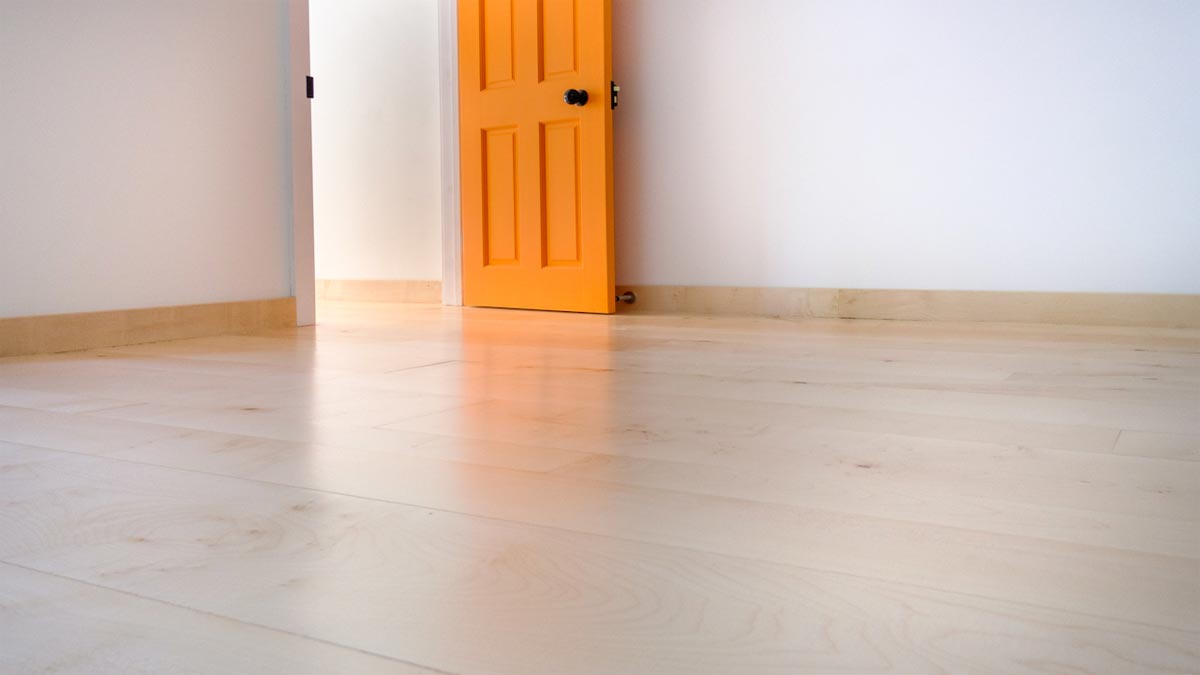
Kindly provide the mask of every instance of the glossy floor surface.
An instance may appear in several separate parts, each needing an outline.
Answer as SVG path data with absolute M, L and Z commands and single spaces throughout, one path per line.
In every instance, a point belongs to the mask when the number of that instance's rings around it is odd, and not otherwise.
M 409 305 L 336 304 L 321 307 L 322 326 L 268 335 L 199 339 L 0 362 L 0 672 L 149 673 L 828 673 L 1196 673 L 1200 665 L 1200 332 L 1149 329 L 633 316 L 606 317 Z

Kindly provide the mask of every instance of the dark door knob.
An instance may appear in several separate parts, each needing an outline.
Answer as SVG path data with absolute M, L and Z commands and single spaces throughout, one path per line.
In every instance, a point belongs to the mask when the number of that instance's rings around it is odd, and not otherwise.
M 581 107 L 587 104 L 589 97 L 586 90 L 569 89 L 565 93 L 563 99 L 567 104 Z

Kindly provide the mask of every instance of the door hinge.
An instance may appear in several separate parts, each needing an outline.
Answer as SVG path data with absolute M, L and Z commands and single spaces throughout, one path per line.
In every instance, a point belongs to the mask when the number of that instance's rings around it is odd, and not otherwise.
M 614 82 L 610 82 L 611 92 L 611 109 L 615 110 L 618 106 L 618 99 L 621 87 Z
M 306 78 L 306 95 L 308 99 L 313 99 L 315 95 L 314 77 L 309 74 Z

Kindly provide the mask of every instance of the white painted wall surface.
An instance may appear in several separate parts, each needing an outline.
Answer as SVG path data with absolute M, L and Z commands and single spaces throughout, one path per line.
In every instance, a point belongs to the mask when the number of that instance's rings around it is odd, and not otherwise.
M 438 12 L 436 0 L 311 0 L 311 52 L 317 92 L 313 105 L 313 139 L 316 272 L 318 278 L 361 279 L 434 280 L 441 279 L 440 145 L 438 71 Z
M 1200 293 L 1200 2 L 1191 0 L 614 0 L 615 73 L 624 90 L 615 122 L 618 281 L 642 284 Z
M 290 295 L 290 203 L 289 110 L 286 96 L 287 16 L 283 0 L 0 0 L 0 317 L 282 297 Z

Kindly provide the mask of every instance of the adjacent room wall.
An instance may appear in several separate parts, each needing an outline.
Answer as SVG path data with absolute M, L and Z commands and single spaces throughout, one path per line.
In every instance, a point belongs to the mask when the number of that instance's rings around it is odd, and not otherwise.
M 613 0 L 616 78 L 624 88 L 615 121 L 618 281 L 633 284 L 1200 293 L 1200 3 L 1193 0 L 907 0 L 887 3 L 874 0 Z
M 311 54 L 316 86 L 313 114 L 314 197 L 317 277 L 321 279 L 434 280 L 441 279 L 441 232 L 438 61 L 438 17 L 436 0 L 311 0 Z
M 0 317 L 65 313 L 285 297 L 291 295 L 290 262 L 291 193 L 290 118 L 287 96 L 287 12 L 284 0 L 213 0 L 178 2 L 155 0 L 0 0 Z
M 616 121 L 618 275 L 623 284 L 723 285 L 1199 293 L 1200 283 L 1200 48 L 1200 5 L 1189 0 L 934 1 L 800 0 L 613 0 L 616 72 L 624 90 Z M 283 0 L 164 2 L 156 0 L 0 0 L 0 317 L 267 298 L 290 295 L 290 162 L 286 81 L 287 19 Z M 435 279 L 440 277 L 436 13 L 435 0 L 314 0 L 318 187 L 318 274 L 329 279 Z

